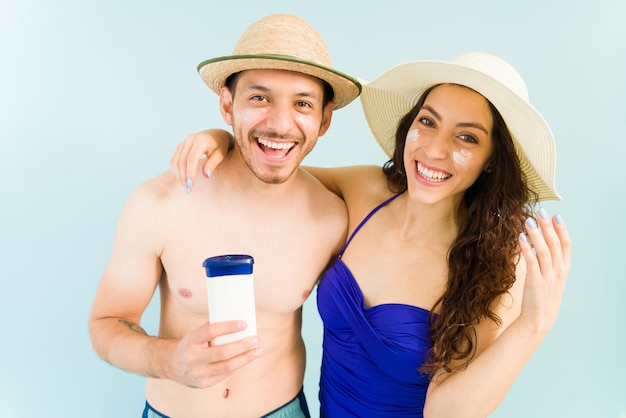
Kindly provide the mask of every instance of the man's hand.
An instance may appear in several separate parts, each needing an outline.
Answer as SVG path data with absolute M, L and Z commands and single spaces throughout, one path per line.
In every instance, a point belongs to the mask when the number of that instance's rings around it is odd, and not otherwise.
M 171 360 L 168 378 L 190 387 L 199 388 L 211 387 L 229 376 L 237 370 L 258 358 L 263 353 L 257 336 L 247 337 L 237 341 L 221 345 L 213 345 L 213 341 L 216 337 L 241 331 L 247 326 L 244 321 L 228 321 L 211 324 L 207 323 L 194 330 L 178 341 Z

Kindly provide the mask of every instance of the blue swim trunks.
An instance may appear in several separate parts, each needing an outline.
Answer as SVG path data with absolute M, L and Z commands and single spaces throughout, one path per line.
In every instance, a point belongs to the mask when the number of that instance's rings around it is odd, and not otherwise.
M 261 418 L 310 418 L 310 415 L 306 398 L 302 388 L 297 396 L 292 400 L 284 405 L 269 413 L 262 416 Z M 146 401 L 144 410 L 141 418 L 171 418 L 161 413 L 155 409 Z

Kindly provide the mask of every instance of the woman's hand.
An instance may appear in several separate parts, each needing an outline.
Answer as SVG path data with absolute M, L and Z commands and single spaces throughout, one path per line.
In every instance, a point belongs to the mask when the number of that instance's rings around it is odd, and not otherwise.
M 225 130 L 217 129 L 210 129 L 195 133 L 189 134 L 186 139 L 177 146 L 170 160 L 170 167 L 185 190 L 187 194 L 191 193 L 193 187 L 196 183 L 196 176 L 198 165 L 202 157 L 206 157 L 206 160 L 202 166 L 202 172 L 205 177 L 209 178 L 212 172 L 224 158 L 228 152 L 234 145 L 234 140 L 231 134 Z
M 560 308 L 566 282 L 570 269 L 571 241 L 569 234 L 561 216 L 557 215 L 550 219 L 544 208 L 536 212 L 539 225 L 532 219 L 528 219 L 526 223 L 526 233 L 520 235 L 519 241 L 526 264 L 527 271 L 523 296 L 521 318 L 529 319 L 538 332 L 546 333 L 552 328 Z

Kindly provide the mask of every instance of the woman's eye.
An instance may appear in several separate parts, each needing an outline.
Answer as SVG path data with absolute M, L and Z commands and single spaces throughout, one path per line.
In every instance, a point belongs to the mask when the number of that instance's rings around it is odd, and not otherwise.
M 477 139 L 473 136 L 471 135 L 464 134 L 459 136 L 459 137 L 463 142 L 470 143 L 474 143 L 472 144 L 478 143 Z
M 422 117 L 418 119 L 419 123 L 420 123 L 426 126 L 433 126 L 434 124 L 432 120 L 431 119 L 424 117 Z

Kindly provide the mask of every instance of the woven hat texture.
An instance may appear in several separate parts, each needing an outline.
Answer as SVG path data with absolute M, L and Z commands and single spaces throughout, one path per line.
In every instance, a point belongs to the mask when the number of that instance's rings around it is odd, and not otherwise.
M 295 71 L 316 77 L 327 82 L 334 89 L 334 109 L 338 109 L 347 105 L 360 94 L 361 88 L 359 81 L 348 75 L 333 69 L 327 47 L 319 33 L 300 17 L 287 14 L 273 14 L 256 21 L 244 31 L 234 48 L 231 55 L 217 57 L 203 61 L 197 67 L 202 78 L 209 87 L 218 94 L 229 76 L 240 71 L 255 69 L 273 69 Z

